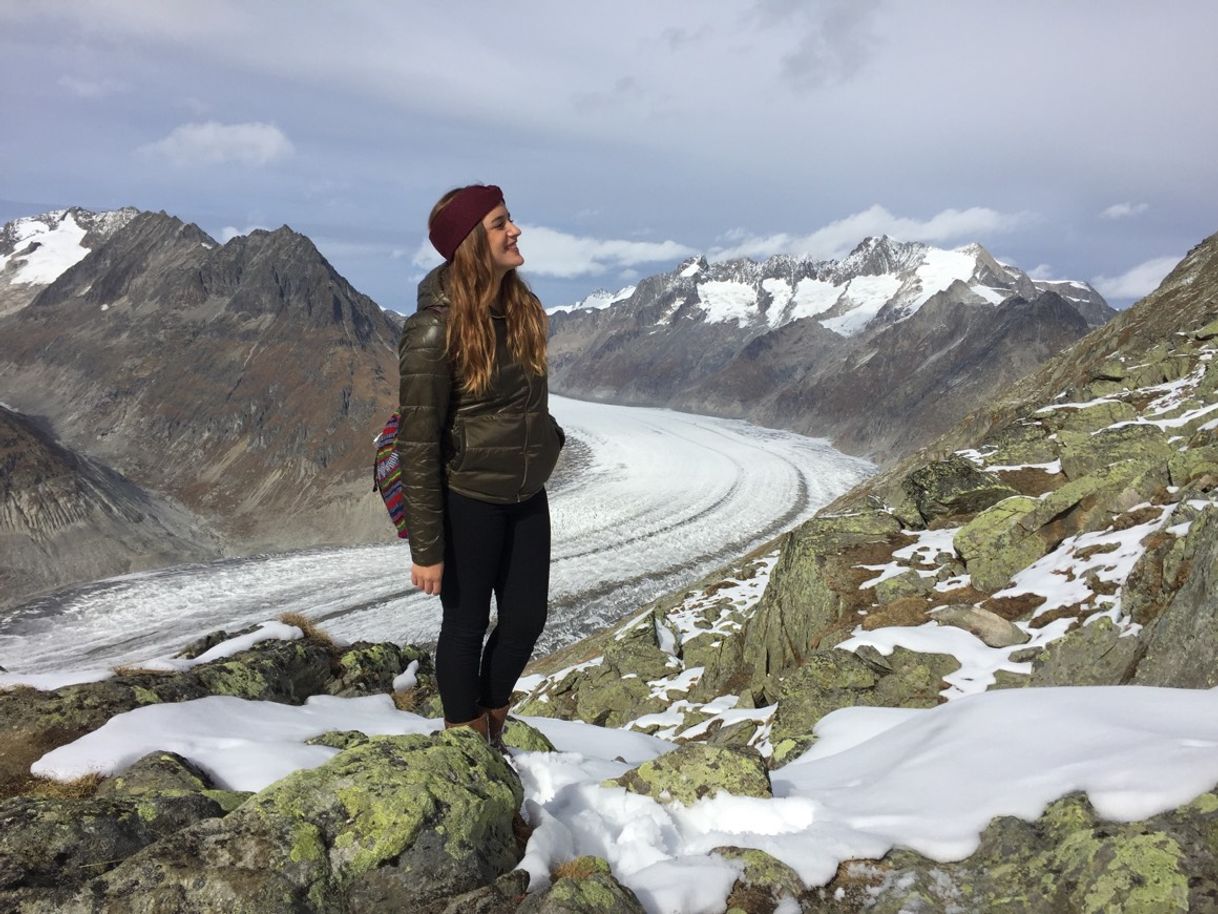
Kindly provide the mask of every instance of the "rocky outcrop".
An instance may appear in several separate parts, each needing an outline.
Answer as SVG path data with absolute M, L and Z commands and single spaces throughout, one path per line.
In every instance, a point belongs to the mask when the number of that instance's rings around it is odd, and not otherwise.
M 53 691 L 26 689 L 0 691 L 0 731 L 6 735 L 0 742 L 0 796 L 16 788 L 28 777 L 30 764 L 48 752 L 98 728 L 115 715 L 149 704 L 184 701 L 214 695 L 298 704 L 314 694 L 355 695 L 391 691 L 392 679 L 414 658 L 427 655 L 411 646 L 356 644 L 343 651 L 320 641 L 305 639 L 293 641 L 267 640 L 244 652 L 176 673 L 130 669 L 103 681 L 63 687 Z M 425 685 L 429 678 L 429 658 L 422 677 Z
M 1215 910 L 1218 893 L 1218 795 L 1208 793 L 1176 810 L 1141 822 L 1117 823 L 1100 820 L 1083 797 L 1073 795 L 1053 803 L 1035 823 L 1013 818 L 995 819 L 983 833 L 979 849 L 966 859 L 952 864 L 932 861 L 908 851 L 895 851 L 878 861 L 858 861 L 845 864 L 835 879 L 802 899 L 802 911 L 838 914 L 963 910 L 1028 914 L 1057 911 L 1079 914 L 1181 914 Z
M 862 585 L 875 574 L 864 567 L 908 542 L 896 517 L 883 512 L 863 512 L 855 514 L 817 516 L 790 534 L 783 543 L 782 554 L 743 642 L 743 665 L 750 673 L 750 688 L 765 691 L 767 680 L 784 669 L 799 665 L 829 631 L 853 621 L 855 612 L 870 601 Z
M 108 871 L 144 847 L 200 821 L 223 816 L 241 804 L 249 794 L 216 789 L 204 773 L 181 757 L 162 751 L 139 760 L 118 777 L 101 781 L 88 797 L 62 797 L 27 794 L 0 801 L 0 907 L 36 902 L 44 906 L 66 904 L 84 883 Z
M 84 886 L 77 895 L 56 909 L 64 913 L 177 911 L 186 914 L 264 914 L 385 909 L 441 912 L 451 897 L 487 884 L 512 868 L 521 855 L 511 825 L 523 799 L 521 783 L 507 762 L 471 730 L 453 730 L 430 736 L 378 737 L 340 753 L 319 768 L 296 772 L 262 791 L 223 818 L 210 818 L 171 834 Z

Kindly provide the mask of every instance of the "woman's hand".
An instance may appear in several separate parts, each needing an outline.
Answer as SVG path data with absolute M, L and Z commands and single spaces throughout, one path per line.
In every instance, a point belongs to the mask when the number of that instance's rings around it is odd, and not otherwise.
M 440 593 L 443 570 L 443 561 L 434 565 L 424 566 L 412 563 L 411 580 L 414 585 L 429 595 L 436 595 Z

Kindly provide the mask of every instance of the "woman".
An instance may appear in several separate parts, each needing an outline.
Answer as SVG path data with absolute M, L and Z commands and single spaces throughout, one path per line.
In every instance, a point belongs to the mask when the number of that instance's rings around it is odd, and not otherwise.
M 529 659 L 546 620 L 550 551 L 550 522 L 545 485 L 563 444 L 563 434 L 548 412 L 546 361 L 547 322 L 542 306 L 515 271 L 524 261 L 516 245 L 521 231 L 512 221 L 499 187 L 474 185 L 450 191 L 437 202 L 429 218 L 429 239 L 446 261 L 420 282 L 417 312 L 406 321 L 399 348 L 401 424 L 398 441 L 412 561 L 412 582 L 426 593 L 440 595 L 444 614 L 436 652 L 436 674 L 447 727 L 467 725 L 499 744 L 513 686 Z M 498 623 L 484 645 L 493 592 L 498 610 Z

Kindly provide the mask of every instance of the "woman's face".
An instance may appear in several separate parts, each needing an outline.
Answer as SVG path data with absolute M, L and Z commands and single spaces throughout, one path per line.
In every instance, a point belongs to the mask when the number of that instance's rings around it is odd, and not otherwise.
M 504 204 L 500 204 L 483 218 L 482 225 L 485 230 L 493 264 L 497 273 L 502 275 L 524 264 L 524 259 L 517 248 L 517 240 L 522 231 L 511 221 L 510 214 Z

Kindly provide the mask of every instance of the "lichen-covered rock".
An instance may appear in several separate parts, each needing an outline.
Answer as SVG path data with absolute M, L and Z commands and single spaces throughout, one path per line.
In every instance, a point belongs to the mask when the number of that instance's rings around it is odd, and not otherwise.
M 881 677 L 874 668 L 854 653 L 835 649 L 811 652 L 803 665 L 784 674 L 770 690 L 776 692 L 777 707 L 773 719 L 770 740 L 774 748 L 773 761 L 778 764 L 788 761 L 811 745 L 813 727 L 825 715 L 844 707 L 869 706 L 879 703 L 873 690 Z
M 1075 794 L 1053 803 L 1034 824 L 1013 818 L 996 818 L 983 833 L 978 851 L 962 861 L 947 864 L 930 861 L 910 851 L 893 851 L 882 860 L 845 864 L 838 878 L 801 900 L 805 912 L 888 912 L 979 911 L 988 914 L 1044 914 L 1049 911 L 1076 914 L 1180 914 L 1218 910 L 1218 795 L 1209 793 L 1178 809 L 1141 822 L 1119 823 L 1098 820 L 1083 796 Z
M 1007 620 L 990 611 L 975 606 L 954 604 L 939 607 L 931 611 L 932 617 L 939 623 L 960 628 L 973 634 L 988 646 L 998 648 L 1023 644 L 1030 640 L 1030 635 Z
M 111 914 L 151 914 L 171 910 L 185 914 L 303 914 L 357 910 L 438 910 L 454 895 L 472 890 L 512 869 L 520 854 L 511 824 L 524 796 L 520 781 L 507 762 L 473 731 L 457 729 L 432 735 L 380 736 L 340 753 L 318 768 L 297 772 L 268 787 L 223 819 L 207 820 L 170 836 L 86 886 L 64 912 L 93 911 L 97 905 Z
M 81 884 L 113 868 L 143 848 L 194 823 L 224 814 L 224 807 L 202 792 L 171 792 L 147 793 L 134 797 L 108 796 L 79 799 L 21 796 L 0 803 L 0 910 L 14 910 L 20 902 L 42 901 L 51 910 L 58 910 Z
M 740 861 L 743 865 L 743 871 L 731 889 L 727 901 L 727 910 L 744 912 L 748 914 L 774 914 L 783 901 L 797 899 L 805 890 L 803 883 L 793 869 L 764 851 L 759 850 L 733 847 L 718 847 L 711 852 L 727 859 Z
M 635 675 L 644 680 L 658 679 L 671 674 L 673 670 L 672 655 L 661 649 L 656 625 L 665 624 L 653 615 L 642 623 L 620 632 L 607 642 L 604 653 L 605 666 L 622 674 Z
M 1191 524 L 1181 549 L 1182 554 L 1189 556 L 1189 566 L 1183 582 L 1154 622 L 1141 635 L 1146 650 L 1132 679 L 1136 684 L 1196 688 L 1211 688 L 1218 684 L 1218 602 L 1214 596 L 1218 591 L 1218 509 L 1208 508 Z
M 1097 469 L 1038 499 L 1020 496 L 1000 502 L 978 516 L 955 535 L 954 546 L 964 559 L 974 587 L 990 593 L 1004 586 L 1014 573 L 1046 554 L 1068 537 L 1088 530 L 1101 529 L 1113 518 L 1135 506 L 1164 494 L 1168 479 L 1166 462 L 1141 460 L 1135 456 Z
M 340 750 L 344 750 L 368 741 L 370 737 L 361 731 L 351 730 L 344 731 L 328 731 L 309 738 L 304 741 L 307 745 L 323 746 Z
M 511 716 L 506 720 L 502 738 L 503 743 L 508 747 L 525 751 L 551 752 L 556 751 L 554 745 L 541 731 L 515 716 Z
M 1175 486 L 1185 486 L 1197 480 L 1207 476 L 1218 480 L 1218 446 L 1208 445 L 1173 452 L 1168 461 L 1171 483 Z
M 252 794 L 247 792 L 218 789 L 206 773 L 187 759 L 169 751 L 157 751 L 144 756 L 118 775 L 102 779 L 93 795 L 99 798 L 137 799 L 165 799 L 198 795 L 217 805 L 223 815 L 237 807 Z
M 1049 437 L 1050 431 L 1045 425 L 1037 421 L 1020 420 L 1002 428 L 987 437 L 987 464 L 1012 466 L 1049 463 L 1058 458 L 1057 445 Z
M 361 641 L 351 645 L 343 650 L 335 660 L 335 676 L 327 683 L 326 690 L 329 694 L 346 697 L 382 693 L 392 691 L 394 679 L 407 668 L 411 661 L 418 661 L 418 673 L 427 676 L 434 675 L 430 655 L 425 651 L 412 645 L 399 646 L 390 642 L 371 643 Z
M 763 690 L 767 680 L 788 668 L 799 665 L 829 629 L 870 602 L 870 595 L 859 588 L 873 573 L 860 566 L 890 559 L 893 548 L 911 541 L 901 533 L 900 520 L 884 511 L 816 517 L 788 535 L 757 611 L 741 639 L 743 647 L 743 668 L 747 671 L 754 691 Z
M 1037 412 L 1036 416 L 1046 427 L 1055 432 L 1068 431 L 1087 433 L 1094 432 L 1120 422 L 1130 421 L 1137 418 L 1137 410 L 1131 405 L 1123 401 L 1112 399 L 1101 399 L 1081 406 L 1057 405 L 1047 407 Z
M 1030 684 L 1035 686 L 1094 685 L 1114 685 L 1127 681 L 1137 662 L 1141 646 L 1137 637 L 1122 634 L 1122 630 L 1106 617 L 1101 617 L 1088 624 L 1076 628 L 1048 645 L 1034 661 Z
M 563 865 L 560 877 L 548 888 L 527 897 L 517 910 L 517 914 L 645 914 L 645 910 L 636 895 L 614 878 L 607 862 L 597 857 L 580 857 Z
M 1044 543 L 1031 535 L 1021 522 L 1038 507 L 1037 499 L 1025 496 L 1015 496 L 997 503 L 981 513 L 956 533 L 953 542 L 954 548 L 964 559 L 973 584 L 978 589 L 990 592 L 1001 589 L 1015 572 L 1040 558 L 1047 550 Z
M 912 472 L 904 482 L 907 493 L 914 501 L 924 521 L 929 524 L 941 518 L 975 514 L 1006 498 L 1018 494 L 1015 490 L 1004 484 L 991 474 L 981 471 L 970 461 L 958 455 L 953 455 L 945 459 L 929 463 Z
M 951 655 L 916 651 L 897 646 L 887 655 L 876 656 L 860 649 L 860 653 L 874 666 L 884 670 L 875 686 L 875 704 L 886 707 L 929 708 L 943 702 L 941 692 L 946 686 L 945 678 L 961 668 L 958 659 Z
M 1101 430 L 1095 433 L 1060 433 L 1062 470 L 1069 479 L 1076 479 L 1119 461 L 1133 459 L 1145 464 L 1166 463 L 1175 451 L 1168 442 L 1166 434 L 1157 426 L 1146 423 L 1131 423 Z
M 648 761 L 605 784 L 625 787 L 628 791 L 666 801 L 673 801 L 687 805 L 705 797 L 725 793 L 737 796 L 770 797 L 772 792 L 765 762 L 756 750 L 743 747 L 718 746 L 701 743 L 686 743 L 675 750 Z
M 931 578 L 922 576 L 913 568 L 898 575 L 885 579 L 874 586 L 876 603 L 887 604 L 905 597 L 925 595 L 933 591 L 935 580 Z

